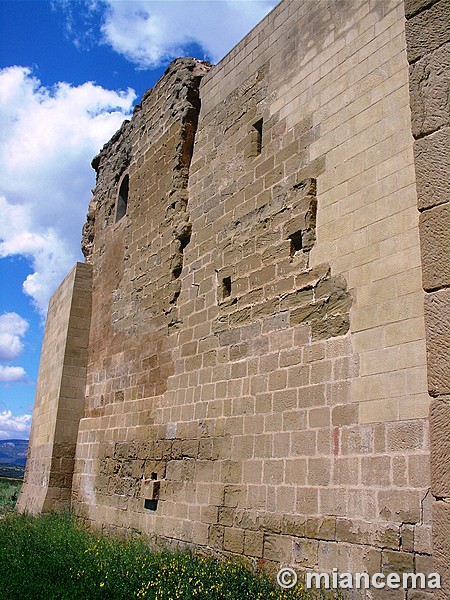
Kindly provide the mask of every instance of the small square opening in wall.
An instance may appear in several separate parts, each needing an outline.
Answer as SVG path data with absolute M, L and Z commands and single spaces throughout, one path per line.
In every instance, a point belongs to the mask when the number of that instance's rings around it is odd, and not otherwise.
M 257 155 L 261 154 L 262 148 L 262 138 L 263 124 L 263 120 L 261 117 L 253 126 L 254 132 L 254 151 L 256 155 Z
M 230 297 L 231 295 L 232 288 L 231 277 L 226 277 L 222 279 L 222 299 L 224 299 Z
M 301 231 L 297 231 L 289 236 L 290 242 L 290 256 L 292 257 L 298 252 L 302 250 L 302 233 Z
M 144 502 L 144 508 L 148 510 L 155 511 L 157 510 L 158 499 L 145 499 Z

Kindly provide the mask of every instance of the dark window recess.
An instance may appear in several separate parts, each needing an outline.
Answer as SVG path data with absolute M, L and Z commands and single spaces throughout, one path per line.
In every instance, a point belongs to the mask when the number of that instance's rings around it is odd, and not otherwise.
M 231 283 L 231 277 L 226 277 L 222 279 L 222 298 L 224 299 L 230 297 L 231 295 L 232 288 Z
M 254 150 L 256 155 L 257 155 L 261 154 L 262 148 L 262 138 L 263 124 L 263 120 L 262 118 L 255 123 L 254 123 L 253 127 L 255 132 L 254 135 Z
M 155 482 L 152 485 L 153 489 L 152 490 L 152 497 L 144 499 L 144 508 L 148 510 L 156 511 L 159 498 L 161 481 L 157 481 L 157 473 L 152 472 L 151 476 L 151 480 Z
M 293 256 L 299 251 L 302 250 L 302 233 L 301 231 L 297 231 L 289 236 L 290 242 L 290 255 Z
M 154 511 L 158 510 L 157 509 L 158 500 L 154 499 L 145 499 L 144 502 L 144 508 L 148 510 Z
M 117 203 L 116 214 L 116 222 L 118 222 L 121 218 L 125 216 L 127 209 L 128 198 L 129 188 L 129 177 L 130 176 L 126 175 L 122 180 L 119 191 Z

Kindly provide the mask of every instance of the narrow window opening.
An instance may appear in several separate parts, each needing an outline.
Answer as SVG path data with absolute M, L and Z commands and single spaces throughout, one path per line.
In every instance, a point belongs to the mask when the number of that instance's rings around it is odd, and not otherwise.
M 262 148 L 262 136 L 263 124 L 263 120 L 262 118 L 255 123 L 254 123 L 253 127 L 256 133 L 255 138 L 255 154 L 257 155 L 261 154 Z
M 127 209 L 128 198 L 129 188 L 129 178 L 128 173 L 122 180 L 120 187 L 117 201 L 116 216 L 116 223 L 125 216 Z
M 226 277 L 222 279 L 222 298 L 224 299 L 230 297 L 232 288 L 231 283 L 231 277 Z
M 157 480 L 157 473 L 153 472 L 151 475 L 151 480 L 153 481 L 152 488 L 151 498 L 144 499 L 144 508 L 152 511 L 156 511 L 158 504 L 160 492 L 160 488 L 161 482 Z
M 302 250 L 302 233 L 301 231 L 297 231 L 289 236 L 290 242 L 290 256 L 292 257 L 298 252 Z

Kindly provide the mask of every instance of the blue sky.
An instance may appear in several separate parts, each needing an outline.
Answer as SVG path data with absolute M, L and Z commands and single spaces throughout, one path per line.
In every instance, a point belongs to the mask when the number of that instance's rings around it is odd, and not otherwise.
M 83 259 L 80 250 L 81 230 L 96 178 L 89 162 L 129 115 L 145 90 L 153 86 L 173 58 L 188 55 L 217 62 L 278 2 L 271 0 L 0 0 L 0 208 L 2 215 L 0 222 L 0 439 L 28 438 L 48 299 L 75 262 Z

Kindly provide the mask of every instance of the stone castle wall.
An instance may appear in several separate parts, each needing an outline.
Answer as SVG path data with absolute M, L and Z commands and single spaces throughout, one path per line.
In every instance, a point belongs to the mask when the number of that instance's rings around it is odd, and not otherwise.
M 422 256 L 422 280 L 425 293 L 425 312 L 427 356 L 428 390 L 433 399 L 430 410 L 431 493 L 436 500 L 433 507 L 433 552 L 435 569 L 445 574 L 440 597 L 445 598 L 450 596 L 450 340 L 450 299 L 449 295 L 450 275 L 450 209 L 448 193 L 448 175 L 450 167 L 449 139 L 450 107 L 448 102 L 449 76 L 449 39 L 450 5 L 449 1 L 429 2 L 411 0 L 406 3 L 406 32 L 408 59 L 410 66 L 410 97 L 418 205 L 420 213 L 419 226 Z
M 439 154 L 440 124 L 414 145 L 414 107 L 408 61 L 421 64 L 405 37 L 405 8 L 402 0 L 297 2 L 284 0 L 216 67 L 191 59 L 178 59 L 94 161 L 97 183 L 83 235 L 83 248 L 92 272 L 92 318 L 90 326 L 84 415 L 79 424 L 72 489 L 72 510 L 94 526 L 142 531 L 156 541 L 245 556 L 261 565 L 291 564 L 300 569 L 429 572 L 432 568 L 432 510 L 443 512 L 441 495 L 430 491 L 427 356 L 422 271 L 427 262 L 425 230 L 431 216 L 421 216 L 422 256 L 419 235 L 418 193 L 425 184 L 416 163 L 422 144 L 433 143 Z M 411 29 L 432 10 L 428 4 L 407 9 Z M 447 406 L 443 390 L 435 414 Z M 440 53 L 440 36 L 430 52 Z M 388 597 L 404 598 L 400 589 Z

